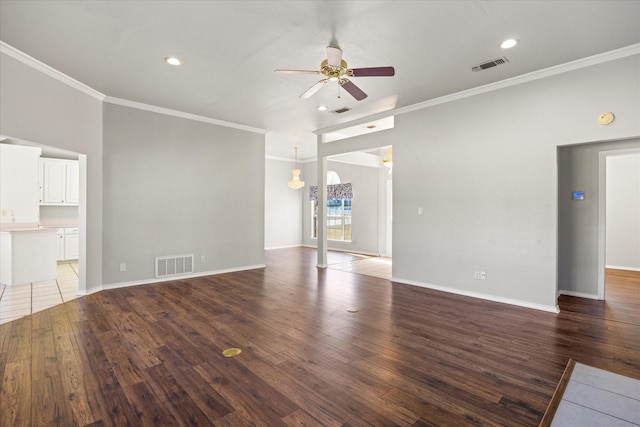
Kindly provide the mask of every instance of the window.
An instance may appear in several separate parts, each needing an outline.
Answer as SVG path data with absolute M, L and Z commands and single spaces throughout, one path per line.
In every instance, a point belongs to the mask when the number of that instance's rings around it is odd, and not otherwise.
M 351 230 L 352 198 L 334 198 L 330 195 L 329 199 L 326 204 L 327 238 L 329 240 L 350 242 L 352 237 Z M 312 195 L 312 238 L 318 238 L 318 202 Z M 332 171 L 327 171 L 327 185 L 334 189 L 340 185 L 340 179 L 336 172 Z M 352 196 L 349 192 L 335 191 L 339 194 Z M 350 184 L 344 184 L 347 186 L 350 188 Z

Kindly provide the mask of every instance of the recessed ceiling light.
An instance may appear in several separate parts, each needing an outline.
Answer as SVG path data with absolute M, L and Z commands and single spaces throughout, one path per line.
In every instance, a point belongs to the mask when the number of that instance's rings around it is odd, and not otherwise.
M 316 108 L 320 111 L 325 111 L 327 110 L 327 106 L 321 105 Z
M 501 44 L 501 48 L 506 49 L 514 47 L 518 42 L 518 40 L 514 39 L 507 39 Z
M 180 59 L 176 57 L 165 57 L 164 59 L 168 64 L 176 66 L 184 64 L 182 63 L 184 62 Z

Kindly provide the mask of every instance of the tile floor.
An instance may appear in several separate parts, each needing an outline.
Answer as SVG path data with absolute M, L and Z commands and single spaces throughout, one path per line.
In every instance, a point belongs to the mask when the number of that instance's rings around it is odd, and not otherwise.
M 392 258 L 386 257 L 366 257 L 364 258 L 351 261 L 338 263 L 329 265 L 329 268 L 344 271 L 376 277 L 391 280 L 392 274 Z
M 14 286 L 8 286 L 0 284 L 0 325 L 19 318 L 51 307 L 73 299 L 77 298 L 78 278 L 78 262 L 68 262 L 58 264 L 57 280 L 40 282 Z
M 627 377 L 581 364 L 577 362 L 551 425 L 552 427 L 595 426 L 640 426 L 640 380 Z

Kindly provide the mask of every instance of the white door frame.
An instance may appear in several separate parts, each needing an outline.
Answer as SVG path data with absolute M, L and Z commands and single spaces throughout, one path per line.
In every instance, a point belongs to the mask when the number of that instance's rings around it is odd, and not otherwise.
M 631 148 L 629 149 L 624 149 L 604 151 L 599 152 L 598 181 L 598 261 L 598 294 L 597 296 L 598 300 L 605 300 L 605 281 L 606 259 L 606 168 L 606 161 L 607 157 L 612 156 L 640 153 L 640 148 Z

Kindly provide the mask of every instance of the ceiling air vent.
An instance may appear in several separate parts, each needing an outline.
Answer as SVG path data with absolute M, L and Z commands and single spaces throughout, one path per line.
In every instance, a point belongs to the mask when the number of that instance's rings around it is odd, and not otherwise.
M 331 111 L 331 113 L 337 114 L 341 114 L 350 111 L 351 109 L 347 107 L 344 107 Z
M 475 72 L 481 71 L 490 68 L 500 65 L 502 65 L 510 61 L 505 57 L 500 58 L 488 61 L 485 62 L 472 67 L 471 70 Z

